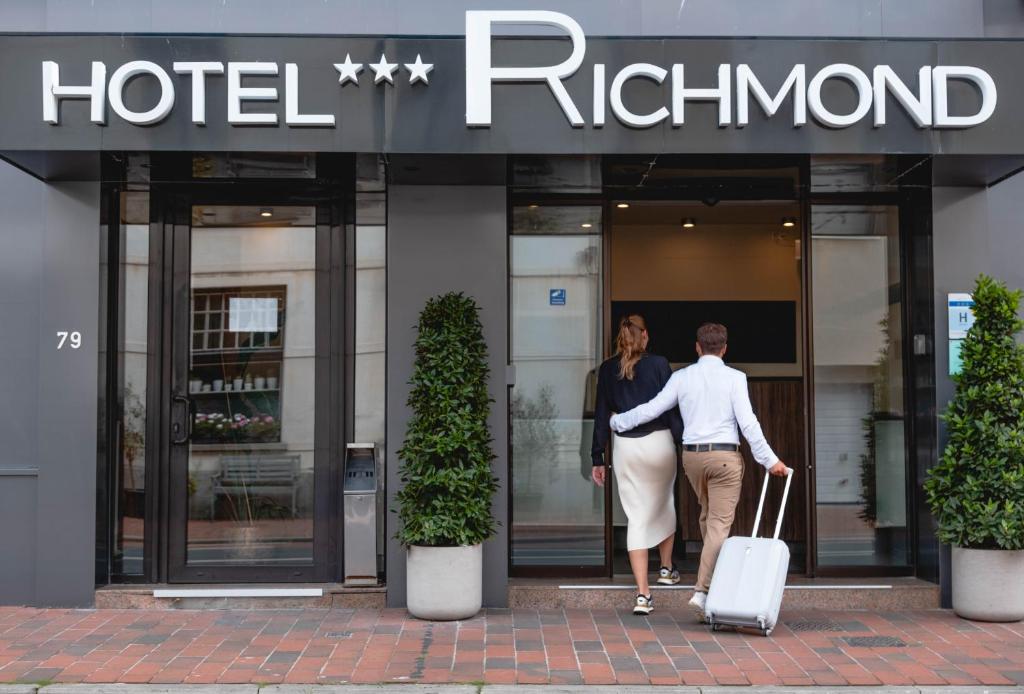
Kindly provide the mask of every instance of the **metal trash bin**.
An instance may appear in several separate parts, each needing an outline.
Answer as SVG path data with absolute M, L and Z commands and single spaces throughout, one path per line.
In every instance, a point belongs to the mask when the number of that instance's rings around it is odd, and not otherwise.
M 377 489 L 375 444 L 347 444 L 343 483 L 344 505 L 344 583 L 351 585 L 377 585 Z

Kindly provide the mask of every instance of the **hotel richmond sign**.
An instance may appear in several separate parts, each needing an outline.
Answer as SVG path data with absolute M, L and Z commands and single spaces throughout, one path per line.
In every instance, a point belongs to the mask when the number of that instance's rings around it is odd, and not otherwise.
M 588 38 L 577 21 L 560 12 L 518 11 L 467 11 L 464 38 L 294 37 L 0 36 L 0 96 L 6 117 L 0 122 L 0 152 L 39 150 L 280 150 L 482 153 L 688 152 L 933 153 L 1024 153 L 1024 140 L 1014 114 L 1019 113 L 1024 43 L 991 41 L 955 41 Z
M 854 65 L 839 63 L 828 64 L 810 74 L 805 64 L 794 64 L 772 94 L 757 76 L 755 64 L 718 64 L 710 85 L 689 86 L 685 63 L 675 63 L 668 67 L 641 61 L 611 71 L 604 62 L 592 65 L 592 113 L 589 126 L 604 127 L 609 109 L 618 121 L 633 128 L 648 128 L 669 120 L 673 126 L 684 126 L 687 101 L 709 101 L 717 104 L 717 126 L 747 126 L 753 100 L 768 118 L 774 116 L 785 99 L 792 98 L 792 126 L 801 127 L 808 123 L 808 111 L 818 123 L 835 129 L 855 124 L 872 112 L 874 126 L 886 125 L 886 98 L 889 94 L 905 109 L 917 127 L 971 127 L 985 122 L 995 110 L 998 92 L 990 74 L 974 66 L 920 66 L 911 87 L 888 65 L 876 65 L 868 71 Z M 492 126 L 491 89 L 494 82 L 546 82 L 564 114 L 575 128 L 588 124 L 562 81 L 577 75 L 584 63 L 587 42 L 581 26 L 566 15 L 553 12 L 505 11 L 466 12 L 466 124 L 472 126 Z M 571 54 L 557 65 L 529 67 L 495 67 L 492 58 L 492 38 L 496 24 L 545 24 L 565 33 L 571 41 Z M 669 105 L 660 105 L 655 111 L 638 113 L 625 101 L 624 88 L 630 80 L 647 80 L 657 85 L 671 84 Z M 973 114 L 950 115 L 948 86 L 951 79 L 967 81 L 978 89 L 981 102 Z M 828 80 L 846 81 L 855 93 L 854 107 L 849 112 L 838 112 L 824 102 L 823 91 Z

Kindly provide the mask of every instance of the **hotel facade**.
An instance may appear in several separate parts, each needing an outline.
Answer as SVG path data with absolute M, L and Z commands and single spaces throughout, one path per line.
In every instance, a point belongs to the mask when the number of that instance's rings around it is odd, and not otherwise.
M 651 330 L 651 348 L 679 368 L 693 361 L 694 329 L 709 319 L 729 326 L 731 363 L 748 374 L 754 406 L 772 446 L 797 472 L 783 528 L 795 581 L 872 585 L 915 580 L 948 594 L 948 552 L 937 543 L 921 485 L 945 441 L 941 422 L 974 279 L 981 271 L 1024 287 L 1024 132 L 1019 123 L 1024 100 L 1024 9 L 1016 2 L 935 0 L 799 1 L 550 1 L 529 8 L 493 2 L 309 2 L 43 3 L 15 0 L 0 7 L 0 210 L 0 601 L 9 604 L 85 606 L 207 590 L 250 591 L 271 603 L 312 596 L 328 604 L 405 605 L 405 561 L 393 514 L 417 316 L 427 298 L 454 289 L 478 301 L 489 349 L 498 531 L 484 546 L 484 605 L 498 607 L 628 584 L 624 516 L 614 489 L 589 482 L 596 370 L 613 353 L 614 329 L 623 313 L 642 312 Z M 691 572 L 701 549 L 695 499 L 679 480 L 677 562 Z M 750 464 L 736 524 L 745 533 L 754 515 L 762 471 Z

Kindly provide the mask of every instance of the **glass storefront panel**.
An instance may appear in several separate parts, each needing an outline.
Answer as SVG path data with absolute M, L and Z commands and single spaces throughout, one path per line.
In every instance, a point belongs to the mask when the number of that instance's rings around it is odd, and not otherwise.
M 149 224 L 127 224 L 124 228 L 124 296 L 125 300 L 123 358 L 124 380 L 122 414 L 122 426 L 120 507 L 122 518 L 115 546 L 116 573 L 142 574 L 144 512 L 145 506 L 146 446 L 147 350 L 149 258 Z
M 101 453 L 106 472 L 99 489 L 104 517 L 98 520 L 98 580 L 188 582 L 333 580 L 341 570 L 340 548 L 331 534 L 341 503 L 331 495 L 334 463 L 348 441 L 373 442 L 383 462 L 385 441 L 386 185 L 380 156 L 364 156 L 354 200 L 348 193 L 353 159 L 331 161 L 318 184 L 204 181 L 193 186 L 158 184 L 189 160 L 185 157 L 126 157 L 106 162 L 124 175 L 123 183 L 108 185 L 110 210 L 121 217 L 103 220 L 103 313 L 101 354 Z M 261 178 L 252 168 L 271 165 L 275 158 L 196 155 L 191 162 L 231 163 L 240 179 Z M 382 519 L 378 518 L 379 557 L 386 546 Z M 297 164 L 312 157 L 291 157 Z
M 812 209 L 811 232 L 812 304 L 816 478 L 817 562 L 819 566 L 906 566 L 909 562 L 905 428 L 903 314 L 898 210 L 895 206 L 815 205 Z
M 386 326 L 387 292 L 386 222 L 387 204 L 385 165 L 382 157 L 372 154 L 358 155 L 356 162 L 357 171 L 355 201 L 355 305 L 354 442 L 375 444 L 377 458 L 378 508 L 386 509 L 384 462 L 386 458 Z M 384 513 L 377 513 L 378 560 L 382 568 L 386 537 Z
M 315 207 L 257 206 L 193 206 L 192 212 L 191 265 L 191 337 L 188 390 L 193 412 L 188 464 L 187 564 L 266 565 L 313 562 L 314 371 L 315 367 Z
M 905 172 L 901 166 L 907 165 L 896 155 L 817 155 L 810 158 L 810 170 L 811 192 L 816 193 L 840 193 L 893 192 L 898 190 Z
M 267 153 L 229 152 L 225 153 L 197 153 L 192 156 L 192 177 L 198 179 L 314 179 L 316 175 L 316 155 L 309 153 L 299 153 L 289 152 Z
M 115 519 L 112 536 L 111 573 L 116 576 L 137 576 L 144 573 L 144 531 L 145 527 L 147 451 L 147 395 L 149 292 L 149 194 L 145 191 L 127 191 L 121 194 L 121 218 L 118 233 L 118 294 L 121 305 L 119 309 L 121 325 L 118 336 L 119 406 L 118 419 L 119 461 L 114 476 L 116 487 L 113 497 L 113 512 Z
M 590 455 L 596 375 L 601 356 L 602 330 L 601 207 L 587 206 L 573 208 L 526 206 L 514 211 L 515 224 L 510 242 L 512 335 L 511 358 L 516 370 L 516 382 L 511 394 L 512 524 L 512 567 L 605 566 L 605 517 L 604 490 L 592 484 Z M 545 222 L 550 219 L 568 220 L 559 226 Z M 546 229 L 546 233 L 537 233 L 538 224 Z
M 512 180 L 514 189 L 521 192 L 572 193 L 600 193 L 602 188 L 601 156 L 591 155 L 577 155 L 535 156 L 519 155 L 513 159 Z

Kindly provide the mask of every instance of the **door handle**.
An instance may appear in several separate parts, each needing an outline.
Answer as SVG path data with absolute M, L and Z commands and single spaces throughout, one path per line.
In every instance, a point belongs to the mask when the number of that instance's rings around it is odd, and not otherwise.
M 172 424 L 172 438 L 171 443 L 175 445 L 181 445 L 189 442 L 192 434 L 192 421 L 191 404 L 189 398 L 180 394 L 174 394 L 172 397 L 172 403 L 180 403 L 184 405 L 185 415 L 185 425 L 183 428 L 180 422 L 176 421 Z M 184 436 L 179 434 L 184 429 Z

